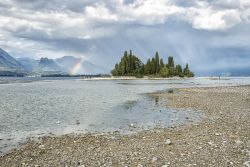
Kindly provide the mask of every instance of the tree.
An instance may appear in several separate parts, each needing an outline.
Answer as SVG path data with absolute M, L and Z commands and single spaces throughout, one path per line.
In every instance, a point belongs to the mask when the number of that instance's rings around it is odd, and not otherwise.
M 156 63 L 155 58 L 152 58 L 151 65 L 151 74 L 155 74 L 156 72 Z
M 160 69 L 159 58 L 158 52 L 156 52 L 155 57 L 155 73 L 159 73 Z
M 146 64 L 144 68 L 144 74 L 150 75 L 151 73 L 151 63 L 150 59 L 148 59 Z
M 169 76 L 173 77 L 174 75 L 175 77 L 175 72 L 176 74 L 175 69 L 174 67 L 169 67 Z
M 176 75 L 180 76 L 178 77 L 183 77 L 184 76 L 183 73 L 181 65 L 177 64 L 179 65 L 176 65 L 176 70 L 175 68 Z
M 160 76 L 163 77 L 169 77 L 169 69 L 167 67 L 163 67 L 160 71 Z
M 188 63 L 187 63 L 183 71 L 184 75 L 187 76 L 189 72 L 189 67 Z
M 194 73 L 190 71 L 188 63 L 187 62 L 186 66 L 183 71 L 184 76 L 189 77 L 194 77 Z
M 113 74 L 111 75 L 118 76 L 119 75 L 118 70 L 118 64 L 115 65 L 115 69 L 113 69 L 111 73 Z
M 168 65 L 169 69 L 170 67 L 174 67 L 174 60 L 172 56 L 169 56 L 168 59 Z
M 111 71 L 112 75 L 117 76 L 119 75 L 124 76 L 135 76 L 139 74 L 143 75 L 143 71 L 144 69 L 143 64 L 140 59 L 133 55 L 131 49 L 129 54 L 128 56 L 127 51 L 124 52 L 124 56 L 122 57 L 120 62 L 118 63 L 120 64 L 116 64 L 114 69 Z
M 160 60 L 160 71 L 163 67 L 164 69 L 164 65 L 165 67 L 162 57 Z

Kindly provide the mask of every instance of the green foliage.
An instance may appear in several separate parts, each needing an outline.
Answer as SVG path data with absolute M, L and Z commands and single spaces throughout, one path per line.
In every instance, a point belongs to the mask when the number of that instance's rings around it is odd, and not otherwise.
M 170 67 L 174 67 L 174 60 L 172 56 L 169 56 L 168 59 L 168 65 L 169 69 Z
M 158 52 L 156 52 L 155 57 L 155 73 L 159 73 L 160 69 L 160 65 Z
M 188 64 L 186 64 L 185 69 L 184 67 L 183 71 L 181 65 L 177 64 L 179 65 L 174 66 L 174 58 L 171 56 L 168 57 L 168 62 L 165 66 L 163 59 L 159 57 L 158 51 L 152 59 L 148 59 L 145 65 L 142 62 L 139 58 L 132 54 L 132 50 L 130 50 L 129 55 L 127 51 L 124 52 L 124 55 L 119 63 L 115 65 L 115 67 L 111 72 L 113 76 L 135 76 L 139 78 L 144 77 L 142 76 L 146 75 L 150 77 L 172 77 L 176 76 L 183 77 L 193 77 L 194 73 L 190 71 Z
M 160 76 L 164 78 L 167 77 L 169 77 L 169 69 L 167 67 L 163 67 L 160 71 Z
M 150 59 L 148 59 L 146 64 L 144 68 L 144 72 L 146 75 L 150 75 L 151 73 L 151 63 Z
M 111 72 L 113 76 L 135 76 L 141 74 L 141 76 L 144 72 L 144 66 L 140 59 L 133 55 L 131 49 L 129 55 L 128 55 L 127 51 L 124 52 L 124 56 L 121 59 L 120 63 L 115 65 L 115 67 Z
M 183 71 L 184 76 L 189 77 L 194 77 L 194 73 L 190 71 L 189 66 L 187 63 L 186 66 Z
M 165 67 L 162 57 L 160 60 L 160 71 L 163 67 L 164 69 L 164 65 Z
M 151 74 L 155 74 L 156 72 L 156 62 L 155 58 L 152 58 L 151 65 Z
M 170 66 L 169 69 L 169 76 L 171 77 L 175 76 L 176 72 L 175 73 L 175 68 Z
M 176 65 L 175 71 L 177 76 L 178 75 L 180 77 L 184 77 L 184 76 L 181 65 L 177 64 L 179 65 Z

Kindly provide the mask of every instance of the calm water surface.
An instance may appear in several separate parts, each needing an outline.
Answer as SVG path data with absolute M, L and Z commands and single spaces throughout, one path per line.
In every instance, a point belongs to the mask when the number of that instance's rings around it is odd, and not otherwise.
M 84 133 L 89 132 L 93 133 L 112 132 L 117 130 L 123 133 L 128 133 L 158 127 L 166 127 L 178 124 L 182 124 L 188 121 L 200 121 L 203 117 L 200 112 L 189 110 L 172 110 L 166 108 L 166 99 L 153 98 L 147 94 L 158 91 L 166 91 L 171 88 L 202 86 L 217 86 L 250 84 L 250 78 L 229 78 L 221 80 L 213 80 L 205 78 L 199 78 L 178 80 L 105 80 L 87 81 L 76 78 L 0 78 L 0 154 L 8 151 L 22 142 L 23 142 L 29 137 L 36 137 L 50 134 L 52 133 L 58 135 L 70 133 Z

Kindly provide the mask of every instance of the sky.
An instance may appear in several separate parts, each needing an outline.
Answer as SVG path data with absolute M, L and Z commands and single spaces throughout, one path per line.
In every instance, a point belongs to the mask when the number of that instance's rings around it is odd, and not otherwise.
M 110 69 L 119 61 L 125 50 L 132 49 L 133 53 L 142 59 L 144 62 L 158 51 L 160 56 L 166 61 L 168 56 L 174 56 L 175 62 L 183 65 L 188 62 L 192 70 L 197 73 L 232 68 L 243 68 L 250 69 L 250 0 L 140 0 L 34 0 L 0 0 L 0 47 L 8 52 L 15 57 L 27 57 L 38 59 L 41 57 L 56 58 L 67 55 L 81 57 L 103 67 Z

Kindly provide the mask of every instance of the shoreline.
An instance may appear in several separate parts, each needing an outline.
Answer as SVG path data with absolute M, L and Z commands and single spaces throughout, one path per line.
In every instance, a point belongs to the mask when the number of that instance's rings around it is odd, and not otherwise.
M 225 77 L 227 76 L 223 77 L 214 76 L 208 77 L 210 76 L 206 77 L 169 77 L 165 78 L 157 77 L 149 77 L 137 78 L 133 76 L 122 76 L 120 77 L 104 77 L 84 78 L 80 78 L 77 80 L 84 80 L 88 81 L 89 79 L 89 81 L 94 80 L 92 81 L 99 80 L 173 80 L 194 79 L 200 78 L 201 79 L 219 80 L 227 80 L 231 78 L 250 78 L 249 76 L 239 76 Z
M 250 121 L 247 119 L 250 115 L 250 86 L 203 87 L 185 88 L 174 89 L 174 93 L 152 93 L 152 96 L 169 99 L 165 107 L 180 109 L 193 109 L 204 113 L 208 118 L 198 123 L 193 123 L 183 126 L 149 130 L 130 135 L 122 135 L 115 133 L 102 135 L 86 134 L 74 135 L 74 134 L 57 137 L 41 137 L 38 142 L 29 142 L 24 146 L 0 157 L 0 162 L 5 166 L 17 166 L 21 165 L 26 166 L 50 166 L 65 166 L 66 164 L 70 166 L 78 166 L 82 165 L 91 166 L 127 166 L 161 166 L 165 165 L 174 166 L 204 166 L 208 165 L 231 166 L 242 166 L 250 164 L 250 136 L 249 131 Z

